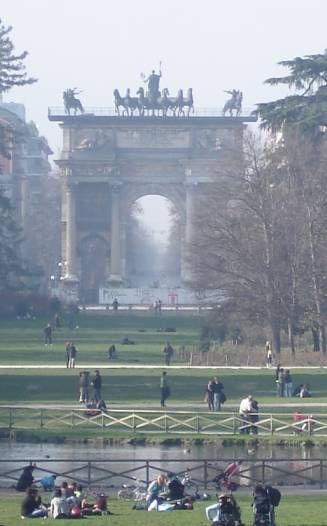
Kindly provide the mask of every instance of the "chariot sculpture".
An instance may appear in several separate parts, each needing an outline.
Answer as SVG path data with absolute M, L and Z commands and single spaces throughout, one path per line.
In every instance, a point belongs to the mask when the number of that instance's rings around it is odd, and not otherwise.
M 149 77 L 142 76 L 144 82 L 147 83 L 147 90 L 146 94 L 143 86 L 139 87 L 135 96 L 131 96 L 130 89 L 127 89 L 125 96 L 121 96 L 118 89 L 114 89 L 115 111 L 117 115 L 133 116 L 136 114 L 140 116 L 165 116 L 170 115 L 180 117 L 189 116 L 191 112 L 194 113 L 193 88 L 189 88 L 185 97 L 182 89 L 179 90 L 176 97 L 171 97 L 168 88 L 165 88 L 161 91 L 159 90 L 161 71 L 157 75 L 154 70 Z

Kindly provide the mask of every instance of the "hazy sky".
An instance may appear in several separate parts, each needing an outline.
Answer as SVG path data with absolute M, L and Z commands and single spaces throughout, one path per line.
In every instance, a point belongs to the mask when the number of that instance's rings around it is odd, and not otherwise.
M 53 150 L 57 153 L 62 140 L 57 125 L 47 121 L 47 106 L 62 105 L 62 91 L 68 87 L 78 87 L 84 91 L 80 98 L 85 106 L 113 106 L 112 92 L 117 87 L 123 93 L 128 86 L 134 93 L 141 83 L 140 72 L 148 73 L 162 61 L 162 87 L 168 87 L 172 94 L 180 88 L 193 87 L 196 107 L 222 107 L 227 97 L 222 90 L 234 88 L 244 91 L 244 107 L 251 107 L 257 102 L 273 99 L 280 95 L 277 89 L 262 84 L 266 78 L 285 73 L 275 64 L 281 60 L 303 55 L 323 52 L 326 47 L 327 0 L 160 0 L 1 0 L 1 16 L 4 23 L 13 26 L 12 37 L 18 51 L 28 50 L 28 72 L 39 79 L 38 84 L 11 90 L 5 97 L 5 101 L 23 102 L 27 110 L 27 118 L 36 121 L 41 134 L 47 137 Z
M 203 107 L 221 107 L 226 99 L 223 89 L 239 88 L 244 92 L 244 106 L 253 106 L 256 102 L 271 99 L 278 95 L 278 90 L 262 84 L 265 78 L 283 73 L 276 65 L 278 61 L 300 55 L 322 52 L 327 46 L 326 32 L 327 0 L 160 0 L 1 0 L 1 16 L 5 24 L 13 26 L 12 36 L 18 52 L 26 48 L 29 52 L 27 63 L 29 73 L 39 79 L 38 84 L 13 90 L 5 95 L 5 100 L 21 101 L 26 105 L 28 118 L 35 120 L 42 134 L 46 135 L 55 152 L 61 144 L 57 124 L 47 122 L 47 106 L 62 104 L 62 91 L 68 87 L 78 87 L 84 91 L 80 98 L 85 106 L 113 106 L 112 92 L 117 86 L 123 93 L 128 86 L 134 92 L 141 83 L 140 72 L 148 73 L 162 61 L 162 87 L 167 86 L 173 94 L 180 88 L 193 87 L 196 105 Z

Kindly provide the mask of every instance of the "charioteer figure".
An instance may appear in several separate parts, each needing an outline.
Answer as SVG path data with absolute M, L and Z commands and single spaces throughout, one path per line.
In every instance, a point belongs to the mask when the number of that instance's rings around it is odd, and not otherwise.
M 154 69 L 151 73 L 147 78 L 144 78 L 143 82 L 147 84 L 148 88 L 147 96 L 148 96 L 149 101 L 157 101 L 161 94 L 159 89 L 160 83 L 160 79 L 162 75 L 161 69 L 160 71 L 159 69 L 159 74 L 156 74 Z

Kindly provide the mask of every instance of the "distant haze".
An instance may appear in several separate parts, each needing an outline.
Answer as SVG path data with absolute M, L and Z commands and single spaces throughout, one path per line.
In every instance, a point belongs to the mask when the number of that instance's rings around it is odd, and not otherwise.
M 279 61 L 303 55 L 323 52 L 326 47 L 327 2 L 323 0 L 228 0 L 165 0 L 161 2 L 146 0 L 125 0 L 119 1 L 101 0 L 1 0 L 1 16 L 5 24 L 13 26 L 12 38 L 19 52 L 25 49 L 29 51 L 27 65 L 29 74 L 40 79 L 36 85 L 14 89 L 4 96 L 5 101 L 23 102 L 26 106 L 28 119 L 34 120 L 56 154 L 61 146 L 61 137 L 58 125 L 47 120 L 47 107 L 62 105 L 62 91 L 70 86 L 84 90 L 80 97 L 85 106 L 113 106 L 112 92 L 116 87 L 123 93 L 129 86 L 133 94 L 142 83 L 140 72 L 148 73 L 162 62 L 162 87 L 168 87 L 172 95 L 180 88 L 193 87 L 196 106 L 221 108 L 227 96 L 222 90 L 235 88 L 244 91 L 244 107 L 252 107 L 255 103 L 282 96 L 286 91 L 264 85 L 263 81 L 269 76 L 283 75 L 284 71 L 275 64 Z

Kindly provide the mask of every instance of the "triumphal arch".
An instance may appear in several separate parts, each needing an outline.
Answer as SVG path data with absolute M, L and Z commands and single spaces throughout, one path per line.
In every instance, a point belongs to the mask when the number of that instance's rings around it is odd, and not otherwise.
M 67 90 L 71 104 L 65 100 L 65 109 L 49 108 L 49 119 L 60 124 L 63 134 L 63 143 L 61 155 L 56 161 L 61 170 L 62 184 L 62 239 L 63 283 L 73 298 L 78 287 L 80 299 L 86 302 L 97 302 L 100 286 L 124 286 L 127 277 L 126 244 L 126 228 L 131 207 L 136 200 L 153 193 L 167 198 L 176 206 L 182 223 L 181 277 L 186 284 L 190 279 L 190 266 L 184 257 L 185 249 L 192 236 L 194 206 L 203 189 L 212 183 L 216 184 L 228 169 L 235 156 L 235 152 L 241 153 L 244 127 L 246 122 L 253 121 L 253 117 L 243 117 L 237 109 L 229 108 L 229 115 L 222 115 L 220 111 L 194 110 L 192 89 L 184 99 L 182 94 L 170 99 L 165 91 L 159 92 L 158 85 L 149 83 L 147 97 L 139 90 L 138 97 L 132 98 L 129 91 L 123 99 L 115 89 L 115 110 L 103 109 L 84 109 L 73 90 Z

